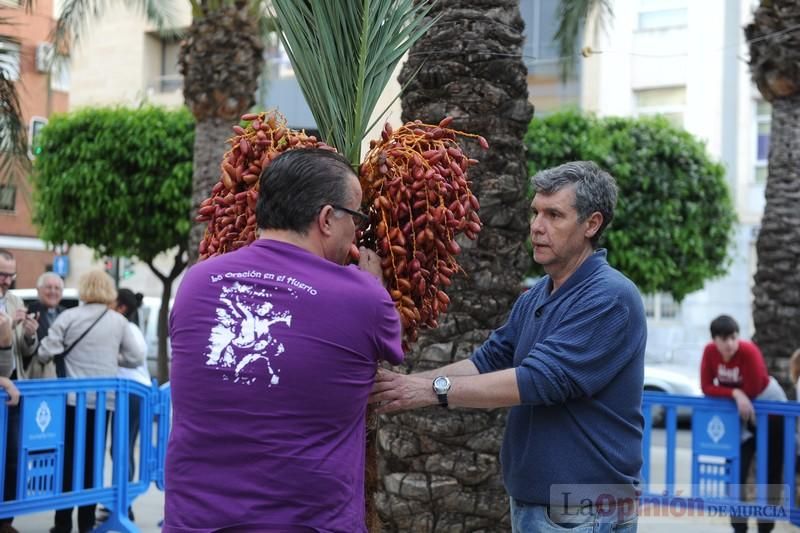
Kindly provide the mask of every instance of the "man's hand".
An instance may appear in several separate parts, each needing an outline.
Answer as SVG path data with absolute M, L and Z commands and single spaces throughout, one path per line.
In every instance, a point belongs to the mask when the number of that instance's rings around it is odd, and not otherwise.
M 19 390 L 16 387 L 12 381 L 4 377 L 0 377 L 0 388 L 4 389 L 9 396 L 9 400 L 5 403 L 10 406 L 18 405 L 20 396 Z
M 36 314 L 26 314 L 22 322 L 23 329 L 24 335 L 26 339 L 35 339 L 37 331 L 39 326 L 38 321 L 38 313 Z
M 746 422 L 755 423 L 755 415 L 754 408 L 751 401 L 743 391 L 739 389 L 734 389 L 732 395 L 737 405 L 737 409 L 742 420 Z
M 414 375 L 399 374 L 379 367 L 368 403 L 379 403 L 377 413 L 382 414 L 411 409 L 437 404 L 438 400 L 432 388 L 432 381 L 428 378 L 421 378 Z
M 0 311 L 0 347 L 7 347 L 12 345 L 13 335 L 12 319 L 9 315 L 2 311 Z
M 360 255 L 358 263 L 359 268 L 375 276 L 380 281 L 385 284 L 383 278 L 383 271 L 381 267 L 379 256 L 375 252 L 364 247 L 360 247 L 359 250 Z

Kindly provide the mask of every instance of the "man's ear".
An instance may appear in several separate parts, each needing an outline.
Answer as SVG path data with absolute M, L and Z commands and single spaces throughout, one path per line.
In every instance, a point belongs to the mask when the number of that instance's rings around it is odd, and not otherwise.
M 317 227 L 322 235 L 330 235 L 332 231 L 333 207 L 329 205 L 325 205 L 319 212 L 317 216 L 316 221 Z
M 594 237 L 600 229 L 603 223 L 603 215 L 599 212 L 595 210 L 586 220 L 587 224 L 587 228 L 585 232 L 585 237 L 590 239 Z

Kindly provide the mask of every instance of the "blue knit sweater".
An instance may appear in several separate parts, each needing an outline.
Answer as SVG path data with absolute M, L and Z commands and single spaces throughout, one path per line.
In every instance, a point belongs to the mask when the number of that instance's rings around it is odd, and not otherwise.
M 492 333 L 488 340 L 473 354 L 472 360 L 481 373 L 515 367 L 522 405 L 510 409 L 501 454 L 504 483 L 510 496 L 524 502 L 544 505 L 550 503 L 552 485 L 614 484 L 632 487 L 637 485 L 642 461 L 642 441 L 643 419 L 641 410 L 646 324 L 642 299 L 634 284 L 607 263 L 605 250 L 598 250 L 556 291 L 551 294 L 551 280 L 547 275 L 517 300 L 506 323 Z

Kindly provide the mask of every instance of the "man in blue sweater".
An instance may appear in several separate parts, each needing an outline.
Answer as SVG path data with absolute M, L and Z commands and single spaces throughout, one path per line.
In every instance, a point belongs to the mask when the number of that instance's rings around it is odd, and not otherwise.
M 514 533 L 561 531 L 563 526 L 575 531 L 636 531 L 637 519 L 633 502 L 642 462 L 643 417 L 641 412 L 646 324 L 643 302 L 634 284 L 606 262 L 606 250 L 596 248 L 603 231 L 612 220 L 617 194 L 615 179 L 591 162 L 573 162 L 539 172 L 533 178 L 535 193 L 531 206 L 530 236 L 535 260 L 548 274 L 517 300 L 508 318 L 471 357 L 436 370 L 404 376 L 380 368 L 370 401 L 380 405 L 379 412 L 385 413 L 431 405 L 478 408 L 511 407 L 501 451 L 504 484 L 510 496 L 512 525 Z

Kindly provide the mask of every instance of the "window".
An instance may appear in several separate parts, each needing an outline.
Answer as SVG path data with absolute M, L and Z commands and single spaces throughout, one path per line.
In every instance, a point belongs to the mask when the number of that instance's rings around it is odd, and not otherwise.
M 68 56 L 63 58 L 56 58 L 52 66 L 51 73 L 51 87 L 53 90 L 66 92 L 70 90 L 71 77 L 70 74 L 70 65 Z
M 29 156 L 32 160 L 40 153 L 41 149 L 39 145 L 39 136 L 43 127 L 47 124 L 47 119 L 40 117 L 33 117 L 30 122 L 28 135 L 29 143 Z
M 181 44 L 179 40 L 162 40 L 162 50 L 161 73 L 159 92 L 163 93 L 177 91 L 181 90 L 183 86 L 183 77 L 180 73 L 179 61 Z
M 771 105 L 767 102 L 763 100 L 757 100 L 755 104 L 756 137 L 755 146 L 754 181 L 757 183 L 765 183 L 767 176 L 767 167 L 770 141 L 771 123 Z
M 4 71 L 6 76 L 10 80 L 15 81 L 19 79 L 20 73 L 20 48 L 19 44 L 11 41 L 0 38 L 0 70 Z
M 637 25 L 638 30 L 643 31 L 657 30 L 669 28 L 679 28 L 686 27 L 688 22 L 688 9 L 686 0 L 640 0 Z
M 638 116 L 659 115 L 663 116 L 674 125 L 679 127 L 683 127 L 684 117 L 684 113 L 686 102 L 686 91 L 685 87 L 667 87 L 669 88 L 646 89 L 634 91 L 636 114 Z
M 0 183 L 0 212 L 13 212 L 15 209 L 16 191 L 16 187 L 10 183 Z
M 656 321 L 669 320 L 674 320 L 678 317 L 678 313 L 680 308 L 679 304 L 674 300 L 670 294 L 666 293 L 657 293 L 657 294 L 642 295 L 646 316 L 648 319 L 652 319 Z

